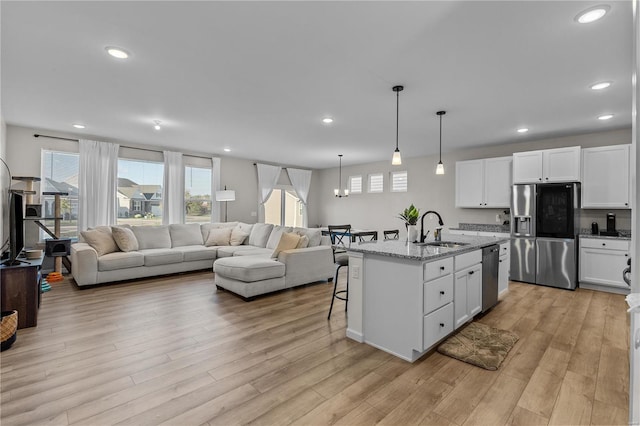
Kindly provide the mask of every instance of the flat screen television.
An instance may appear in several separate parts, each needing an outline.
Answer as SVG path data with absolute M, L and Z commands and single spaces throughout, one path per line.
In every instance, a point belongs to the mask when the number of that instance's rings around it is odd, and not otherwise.
M 23 199 L 22 194 L 15 192 L 11 192 L 10 197 L 9 206 L 9 257 L 4 263 L 4 265 L 15 265 L 21 263 L 17 258 L 24 247 L 24 226 L 23 203 Z

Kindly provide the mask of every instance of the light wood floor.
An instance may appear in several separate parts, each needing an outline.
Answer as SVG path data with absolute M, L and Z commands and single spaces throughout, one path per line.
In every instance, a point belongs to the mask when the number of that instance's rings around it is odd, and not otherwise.
M 511 282 L 509 295 L 479 321 L 518 333 L 520 339 L 498 371 L 490 372 L 432 352 L 412 365 L 378 350 L 345 338 L 344 302 L 337 301 L 331 321 L 326 320 L 332 285 L 319 284 L 280 293 L 247 303 L 228 293 L 215 290 L 211 273 L 206 272 L 79 290 L 68 282 L 53 285 L 53 290 L 44 294 L 37 328 L 20 330 L 16 344 L 1 355 L 1 424 L 119 424 L 224 425 L 249 423 L 271 425 L 373 424 L 408 425 L 428 424 L 487 425 L 514 424 L 626 424 L 628 420 L 628 321 L 623 296 L 584 290 L 573 292 Z

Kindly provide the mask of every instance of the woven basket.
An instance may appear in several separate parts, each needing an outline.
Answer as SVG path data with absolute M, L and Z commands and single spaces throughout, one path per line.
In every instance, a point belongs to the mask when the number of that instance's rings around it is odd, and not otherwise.
M 10 348 L 16 339 L 16 334 L 18 322 L 18 312 L 15 310 L 11 311 L 6 311 L 1 313 L 0 334 L 0 352 Z

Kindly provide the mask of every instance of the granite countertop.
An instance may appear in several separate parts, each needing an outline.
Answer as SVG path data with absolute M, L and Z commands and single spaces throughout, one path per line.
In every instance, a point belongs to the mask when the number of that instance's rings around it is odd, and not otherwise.
M 590 233 L 580 233 L 579 236 L 581 238 L 604 239 L 602 240 L 631 240 L 631 239 L 630 235 L 625 235 L 621 233 L 619 236 L 610 236 L 598 235 L 594 235 Z
M 494 224 L 486 224 L 464 223 L 459 223 L 459 226 L 456 228 L 448 228 L 454 230 L 459 230 L 476 231 L 485 232 L 506 233 L 510 233 L 510 225 Z
M 398 258 L 423 261 L 452 256 L 473 251 L 491 245 L 509 241 L 509 238 L 479 237 L 474 236 L 448 235 L 442 240 L 448 242 L 461 243 L 466 244 L 457 248 L 453 248 L 430 246 L 421 246 L 401 240 L 387 240 L 357 243 L 351 243 L 346 247 L 348 251 L 386 256 Z

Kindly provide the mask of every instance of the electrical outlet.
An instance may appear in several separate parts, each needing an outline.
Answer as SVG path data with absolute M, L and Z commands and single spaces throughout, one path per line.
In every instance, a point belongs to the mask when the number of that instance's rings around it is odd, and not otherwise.
M 352 271 L 352 278 L 357 279 L 360 277 L 360 267 L 358 266 L 353 266 Z
M 251 218 L 252 217 L 257 217 L 257 212 L 253 211 L 250 213 Z
M 502 221 L 500 217 L 500 214 L 496 214 L 495 218 L 496 222 L 497 223 L 501 223 Z

